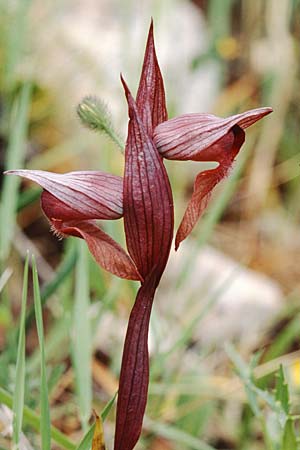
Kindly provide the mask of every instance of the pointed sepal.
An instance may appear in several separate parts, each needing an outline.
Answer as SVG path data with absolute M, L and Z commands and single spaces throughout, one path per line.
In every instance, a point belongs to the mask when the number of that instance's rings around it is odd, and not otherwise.
M 18 175 L 33 181 L 40 185 L 43 189 L 51 194 L 58 200 L 55 214 L 53 217 L 63 220 L 111 219 L 117 219 L 123 216 L 123 181 L 121 177 L 98 171 L 78 171 L 61 174 L 37 170 L 12 170 L 4 173 L 11 175 Z
M 168 258 L 173 234 L 173 203 L 171 190 L 167 174 L 161 158 L 157 150 L 148 134 L 140 117 L 137 106 L 124 80 L 122 79 L 128 103 L 130 120 L 128 128 L 128 136 L 125 151 L 124 196 L 124 222 L 127 246 L 129 253 L 144 279 L 156 266 L 157 275 L 160 279 Z
M 227 135 L 234 126 L 237 126 L 244 130 L 256 122 L 272 112 L 272 108 L 259 108 L 225 118 L 220 118 L 214 115 L 198 113 L 192 114 L 186 114 L 169 120 L 157 126 L 154 132 L 153 140 L 159 152 L 164 158 L 174 160 L 216 161 L 217 161 L 216 147 L 210 148 Z M 218 149 L 221 153 L 223 148 L 219 145 Z
M 157 125 L 167 120 L 168 117 L 167 112 L 163 79 L 161 73 L 157 58 L 154 41 L 153 26 L 153 21 L 151 21 L 145 53 L 140 82 L 137 94 L 136 101 L 140 118 L 143 123 L 147 133 L 152 137 L 153 131 Z

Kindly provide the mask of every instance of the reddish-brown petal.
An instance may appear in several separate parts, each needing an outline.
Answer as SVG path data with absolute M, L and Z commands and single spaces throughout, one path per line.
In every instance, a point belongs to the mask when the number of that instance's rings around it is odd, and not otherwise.
M 272 108 L 259 108 L 226 118 L 220 118 L 213 115 L 199 113 L 197 114 L 186 114 L 169 120 L 157 126 L 154 131 L 153 139 L 156 146 L 160 153 L 164 158 L 176 160 L 217 161 L 212 151 L 206 152 L 212 146 L 221 139 L 236 125 L 243 129 L 245 129 L 268 114 L 272 112 Z M 222 152 L 221 146 L 218 150 Z
M 146 406 L 149 380 L 148 334 L 149 322 L 153 299 L 157 282 L 155 276 L 150 276 L 140 288 L 131 313 L 129 320 L 123 353 L 117 408 L 116 427 L 114 450 L 132 450 L 134 447 L 141 433 L 144 411 Z
M 206 170 L 198 174 L 194 183 L 194 190 L 176 235 L 175 248 L 177 250 L 181 241 L 183 241 L 190 233 L 206 207 L 213 189 L 223 178 L 227 176 L 229 172 L 235 157 L 239 151 L 245 139 L 245 133 L 240 127 L 234 126 L 228 133 L 210 148 L 211 154 L 216 155 L 212 159 L 217 161 L 219 164 L 217 168 L 209 170 Z
M 92 221 L 72 221 L 64 222 L 53 218 L 51 222 L 54 232 L 55 232 L 64 236 L 74 236 L 83 238 L 86 242 L 90 251 L 99 265 L 106 270 L 111 273 L 125 279 L 142 281 L 142 278 L 138 272 L 133 262 L 119 244 L 118 244 Z
M 160 157 L 139 116 L 136 105 L 124 81 L 122 80 L 127 98 L 130 118 L 128 130 L 128 137 L 125 152 L 124 197 L 124 220 L 127 248 L 139 271 L 144 279 L 152 270 L 157 265 L 157 275 L 161 276 L 168 258 L 173 232 L 173 201 L 169 182 L 165 168 Z
M 37 183 L 47 191 L 53 195 L 58 200 L 55 218 L 65 220 L 71 220 L 76 219 L 80 220 L 93 219 L 117 219 L 123 216 L 123 181 L 121 177 L 116 176 L 98 171 L 79 171 L 60 174 L 36 170 L 12 170 L 5 173 L 10 174 L 18 175 L 31 180 Z
M 153 22 L 151 21 L 145 53 L 143 66 L 136 101 L 140 117 L 148 134 L 152 137 L 154 128 L 159 124 L 167 120 L 167 113 L 165 97 L 164 85 L 157 58 L 155 48 L 153 32 Z

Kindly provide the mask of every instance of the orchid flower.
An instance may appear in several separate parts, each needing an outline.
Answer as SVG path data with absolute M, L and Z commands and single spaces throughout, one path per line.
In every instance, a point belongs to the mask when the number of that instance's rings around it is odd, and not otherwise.
M 272 108 L 258 108 L 223 119 L 209 114 L 196 113 L 183 115 L 169 120 L 162 123 L 155 128 L 153 139 L 158 150 L 164 158 L 172 160 L 215 161 L 220 165 L 214 169 L 201 171 L 194 182 L 194 190 L 176 235 L 175 248 L 177 250 L 181 241 L 185 239 L 194 227 L 197 221 L 206 207 L 213 189 L 228 174 L 236 156 L 245 140 L 245 129 L 268 114 L 272 112 Z
M 42 208 L 54 231 L 61 236 L 75 236 L 84 239 L 98 264 L 110 272 L 123 278 L 140 281 L 141 285 L 130 315 L 123 353 L 118 396 L 114 450 L 132 450 L 140 436 L 147 397 L 149 378 L 148 333 L 150 316 L 154 295 L 168 260 L 173 236 L 173 198 L 163 159 L 206 161 L 215 161 L 219 164 L 217 168 L 201 172 L 196 178 L 192 196 L 178 230 L 175 243 L 176 249 L 191 231 L 205 208 L 213 188 L 227 175 L 245 139 L 245 129 L 272 111 L 271 108 L 260 108 L 224 119 L 206 114 L 187 114 L 168 120 L 163 81 L 156 55 L 153 34 L 153 25 L 151 22 L 138 92 L 135 101 L 123 78 L 121 77 L 128 105 L 129 117 L 128 133 L 125 151 L 125 169 L 123 178 L 98 171 L 75 172 L 58 174 L 34 170 L 14 170 L 6 173 L 19 175 L 37 183 L 44 188 L 41 199 Z M 119 219 L 123 216 L 128 253 L 117 243 L 99 228 L 97 220 Z

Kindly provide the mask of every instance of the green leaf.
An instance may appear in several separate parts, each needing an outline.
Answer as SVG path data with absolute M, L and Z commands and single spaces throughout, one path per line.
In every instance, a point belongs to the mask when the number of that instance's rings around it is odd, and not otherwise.
M 26 306 L 27 302 L 28 280 L 28 269 L 29 253 L 27 255 L 24 268 L 21 312 L 19 332 L 19 336 L 16 366 L 16 377 L 13 401 L 13 448 L 17 450 L 19 447 L 19 441 L 22 428 L 22 424 L 24 403 L 25 377 L 25 328 Z
M 79 404 L 80 416 L 83 429 L 87 430 L 92 407 L 92 388 L 91 365 L 92 350 L 91 325 L 89 315 L 89 305 L 90 307 L 89 294 L 88 265 L 86 245 L 84 241 L 78 241 L 79 255 L 76 266 L 75 293 L 73 318 L 72 341 L 72 357 L 75 371 L 76 389 Z
M 19 195 L 17 203 L 17 210 L 18 212 L 30 204 L 38 200 L 40 197 L 42 191 L 41 188 L 38 188 L 35 187 L 27 189 Z
M 295 433 L 294 426 L 292 418 L 288 418 L 285 425 L 282 442 L 282 450 L 297 450 L 297 441 Z
M 283 367 L 281 364 L 280 367 L 276 375 L 276 379 L 275 396 L 276 400 L 280 402 L 282 408 L 286 414 L 289 414 L 290 405 L 289 398 L 288 384 L 286 382 Z
M 76 450 L 91 450 L 91 447 L 94 433 L 95 429 L 95 422 L 89 429 L 84 436 Z
M 27 83 L 23 85 L 20 93 L 16 100 L 13 110 L 9 140 L 9 143 L 7 151 L 5 169 L 19 168 L 23 167 L 26 148 L 25 144 L 28 124 L 28 113 L 30 102 L 32 89 L 31 84 Z M 19 177 L 13 177 L 5 176 L 3 182 L 1 205 L 0 238 L 0 258 L 4 259 L 8 256 L 14 231 L 18 193 L 20 181 Z
M 35 259 L 33 255 L 32 257 L 33 284 L 34 296 L 34 302 L 38 337 L 40 352 L 40 363 L 41 377 L 40 384 L 41 390 L 40 394 L 41 412 L 41 428 L 40 428 L 42 444 L 42 450 L 51 450 L 51 428 L 50 413 L 48 395 L 48 390 L 46 372 L 44 340 L 42 312 L 40 293 L 37 269 Z
M 31 0 L 22 0 L 14 3 L 10 8 L 5 8 L 8 13 L 7 20 L 9 25 L 6 30 L 2 28 L 1 38 L 6 45 L 3 45 L 4 55 L 2 53 L 2 66 L 4 62 L 3 68 L 1 67 L 3 71 L 3 84 L 2 89 L 10 94 L 17 85 L 17 81 L 19 78 L 19 72 L 16 67 L 23 59 L 24 51 L 26 47 L 28 34 L 28 14 L 31 3 Z
M 243 382 L 250 406 L 257 417 L 260 417 L 262 413 L 258 402 L 258 398 L 262 399 L 274 412 L 279 413 L 280 409 L 274 397 L 268 392 L 258 388 L 255 383 L 253 379 L 251 368 L 245 363 L 232 344 L 228 343 L 224 346 L 227 354 L 235 366 L 237 373 Z
M 43 306 L 50 296 L 57 291 L 57 290 L 69 276 L 75 265 L 77 257 L 77 251 L 74 246 L 71 246 L 69 251 L 66 254 L 63 260 L 59 266 L 53 279 L 48 283 L 44 286 L 41 292 L 41 300 Z M 26 326 L 29 326 L 34 316 L 34 307 L 29 309 L 26 319 Z
M 101 413 L 101 418 L 103 422 L 105 421 L 114 403 L 118 393 L 118 391 L 116 391 L 116 392 L 109 402 L 108 402 L 104 408 Z
M 293 314 L 294 316 L 284 328 L 275 336 L 273 341 L 270 347 L 264 356 L 264 361 L 269 361 L 278 357 L 282 355 L 287 352 L 292 342 L 298 337 L 299 329 L 299 324 L 300 314 Z M 292 300 L 292 298 L 287 298 L 287 302 L 288 301 Z M 292 301 L 289 303 L 292 304 Z M 287 315 L 290 316 L 290 314 Z
M 201 440 L 181 430 L 174 426 L 152 421 L 147 420 L 147 428 L 160 436 L 173 441 L 178 445 L 178 448 L 185 449 L 189 448 L 195 450 L 216 450 L 212 447 Z

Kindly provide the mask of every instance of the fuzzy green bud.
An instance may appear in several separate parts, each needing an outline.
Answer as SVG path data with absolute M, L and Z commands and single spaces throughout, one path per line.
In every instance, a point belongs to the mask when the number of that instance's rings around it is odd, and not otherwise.
M 111 122 L 111 117 L 107 107 L 104 102 L 100 99 L 96 97 L 92 96 L 86 96 L 82 101 L 77 108 L 77 113 L 83 125 L 93 130 L 98 131 L 107 135 L 114 141 L 123 153 L 124 146 L 120 138 L 116 132 Z

